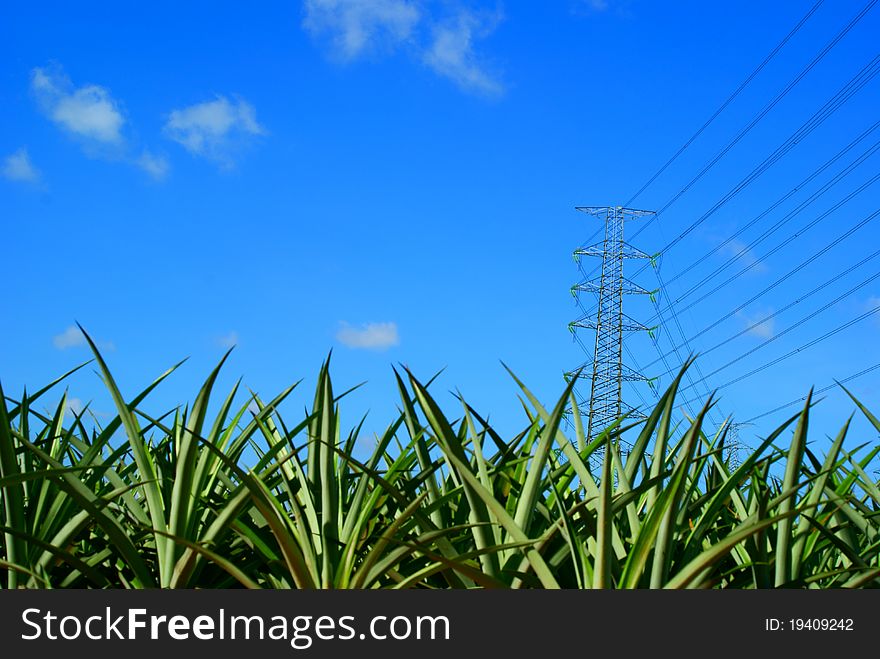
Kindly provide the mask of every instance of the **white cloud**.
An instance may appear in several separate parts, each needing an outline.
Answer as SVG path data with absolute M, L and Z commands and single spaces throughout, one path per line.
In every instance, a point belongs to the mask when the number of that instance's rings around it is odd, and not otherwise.
M 749 248 L 747 244 L 737 239 L 733 239 L 726 243 L 722 251 L 724 253 L 739 260 L 753 272 L 758 273 L 767 271 L 767 267 L 764 263 L 760 261 L 753 251 Z
M 14 181 L 29 182 L 33 183 L 39 181 L 40 177 L 40 172 L 33 166 L 26 148 L 21 148 L 14 153 L 6 157 L 3 161 L 2 168 L 0 172 L 6 178 Z
M 61 129 L 78 139 L 87 155 L 136 166 L 155 180 L 163 180 L 171 169 L 167 158 L 144 149 L 139 156 L 132 156 L 132 142 L 123 134 L 127 122 L 120 105 L 105 87 L 92 84 L 76 87 L 58 65 L 34 68 L 31 73 L 31 90 L 36 98 L 43 113 Z
M 117 146 L 123 143 L 122 130 L 125 120 L 118 103 L 114 100 L 106 88 L 93 84 L 75 88 L 72 83 L 59 68 L 38 68 L 33 69 L 31 76 L 31 88 L 46 115 L 61 128 L 89 143 L 105 146 Z
M 231 167 L 233 152 L 248 139 L 265 133 L 264 128 L 257 122 L 254 107 L 239 97 L 232 102 L 224 96 L 218 96 L 213 100 L 171 111 L 165 126 L 165 133 L 171 139 L 179 143 L 193 154 L 213 160 L 225 167 Z
M 368 50 L 378 47 L 391 48 L 410 39 L 415 28 L 421 19 L 420 11 L 414 3 L 403 0 L 306 0 L 303 26 L 315 36 L 329 34 L 335 51 L 342 59 L 353 59 Z
M 66 403 L 65 416 L 69 413 L 76 416 L 82 416 L 88 407 L 88 414 L 92 417 L 103 417 L 105 418 L 111 416 L 108 412 L 100 411 L 96 410 L 90 406 L 92 402 L 84 403 L 79 397 L 71 397 L 66 399 Z
M 61 333 L 53 337 L 53 344 L 57 349 L 62 350 L 86 345 L 86 340 L 81 330 L 75 326 L 69 326 Z M 102 350 L 111 351 L 115 350 L 115 346 L 112 342 L 106 341 L 95 341 L 98 348 Z
M 231 348 L 235 346 L 239 343 L 239 335 L 236 331 L 232 331 L 227 334 L 218 338 L 216 342 L 220 347 L 225 348 Z
M 140 156 L 136 159 L 135 163 L 153 179 L 159 181 L 164 179 L 168 174 L 170 167 L 167 158 L 161 155 L 154 154 L 148 150 L 144 150 Z
M 757 337 L 766 339 L 771 338 L 775 335 L 775 318 L 768 318 L 773 312 L 769 309 L 768 311 L 754 316 L 749 316 L 745 314 L 737 313 L 745 322 L 747 333 Z
M 450 79 L 463 89 L 491 96 L 500 95 L 504 90 L 502 84 L 487 72 L 480 63 L 474 51 L 473 44 L 475 37 L 485 37 L 496 27 L 497 19 L 489 21 L 479 19 L 472 13 L 463 10 L 454 21 L 435 27 L 432 42 L 424 56 L 425 63 L 438 74 Z
M 314 36 L 329 35 L 335 54 L 343 60 L 352 60 L 370 51 L 391 50 L 403 44 L 411 44 L 411 53 L 420 58 L 435 73 L 451 80 L 464 90 L 495 97 L 505 91 L 502 83 L 487 71 L 474 50 L 474 40 L 488 36 L 494 30 L 500 19 L 500 15 L 480 16 L 464 9 L 448 20 L 439 20 L 424 9 L 426 3 L 415 2 L 408 0 L 306 0 L 303 26 Z
M 392 322 L 370 323 L 363 324 L 358 327 L 353 327 L 347 323 L 343 322 L 336 335 L 337 340 L 349 348 L 358 349 L 383 350 L 399 344 L 400 340 L 396 323 Z
M 63 332 L 53 337 L 53 344 L 57 349 L 62 350 L 73 347 L 85 345 L 86 341 L 84 336 L 80 330 L 74 326 L 70 326 Z
M 144 171 L 155 180 L 162 180 L 169 172 L 169 163 L 165 157 L 143 150 L 140 156 L 132 157 L 130 150 L 130 144 L 123 131 L 127 122 L 119 102 L 113 98 L 108 89 L 92 84 L 76 87 L 64 73 L 60 66 L 53 65 L 49 67 L 37 67 L 31 71 L 31 89 L 45 115 L 64 131 L 78 139 L 89 156 L 135 165 Z
M 616 15 L 623 18 L 628 18 L 632 16 L 632 12 L 630 8 L 633 0 L 579 0 L 575 8 L 576 12 L 580 11 L 585 14 L 601 14 L 606 13 Z
M 866 311 L 871 311 L 880 308 L 880 296 L 870 296 L 866 302 Z M 880 326 L 880 311 L 879 311 L 872 316 L 876 325 Z

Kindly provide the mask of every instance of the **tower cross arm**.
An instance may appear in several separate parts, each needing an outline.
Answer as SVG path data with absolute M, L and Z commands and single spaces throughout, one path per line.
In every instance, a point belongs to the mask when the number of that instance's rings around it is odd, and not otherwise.
M 620 244 L 620 256 L 629 259 L 650 259 L 652 256 L 624 242 Z M 579 248 L 573 252 L 575 256 L 590 256 L 602 258 L 605 253 L 605 247 L 604 243 L 599 243 L 592 245 Z
M 607 214 L 615 212 L 633 218 L 646 217 L 656 215 L 655 211 L 628 208 L 624 207 L 588 206 L 576 206 L 575 210 L 583 212 L 592 215 L 599 216 L 604 218 Z

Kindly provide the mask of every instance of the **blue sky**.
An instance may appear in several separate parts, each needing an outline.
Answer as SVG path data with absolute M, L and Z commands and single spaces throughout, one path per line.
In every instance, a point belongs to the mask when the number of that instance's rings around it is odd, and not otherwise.
M 366 381 L 345 410 L 349 426 L 369 409 L 368 430 L 384 428 L 396 410 L 391 364 L 405 363 L 424 379 L 445 368 L 436 387 L 452 410 L 454 388 L 508 432 L 523 425 L 514 385 L 499 363 L 502 359 L 548 403 L 562 391 L 562 373 L 586 359 L 566 327 L 581 314 L 568 292 L 580 276 L 571 253 L 595 232 L 595 220 L 574 210 L 575 205 L 621 205 L 684 143 L 815 3 L 661 3 L 633 0 L 498 2 L 309 0 L 279 3 L 187 2 L 111 7 L 104 3 L 5 5 L 0 16 L 0 174 L 6 308 L 0 330 L 0 376 L 8 396 L 36 388 L 89 356 L 72 326 L 78 320 L 99 341 L 125 392 L 134 394 L 182 356 L 191 359 L 154 397 L 155 411 L 190 398 L 229 345 L 237 344 L 220 386 L 228 389 L 237 378 L 266 398 L 302 377 L 306 389 L 330 349 L 338 389 Z M 847 176 L 757 246 L 745 248 L 880 139 L 874 130 L 805 187 L 800 182 L 877 121 L 880 93 L 873 79 L 769 169 L 661 258 L 661 308 L 736 255 L 726 275 L 755 264 L 729 285 L 677 316 L 686 339 L 697 334 L 877 209 L 878 188 L 870 185 L 766 259 L 760 258 L 876 175 L 880 156 L 870 154 Z M 684 394 L 698 397 L 880 305 L 880 279 L 866 284 L 795 329 L 785 330 L 866 279 L 880 267 L 876 258 L 764 323 L 764 319 L 875 251 L 879 230 L 871 220 L 800 272 L 680 349 L 680 357 L 744 333 L 699 360 L 703 375 L 719 371 Z M 880 9 L 873 9 L 702 178 L 632 241 L 645 252 L 655 253 L 707 212 L 875 56 Z M 865 2 L 827 1 L 743 92 L 633 205 L 656 210 L 667 204 L 862 8 Z M 880 362 L 876 314 L 770 368 L 722 389 L 719 413 L 744 420 Z M 88 368 L 70 381 L 71 395 L 105 413 L 111 409 L 96 376 Z M 841 393 L 830 391 L 817 416 L 818 433 L 834 432 L 854 407 Z M 635 368 L 658 360 L 648 336 L 630 336 L 626 360 Z M 672 315 L 665 314 L 656 338 L 662 353 L 683 342 Z M 869 406 L 880 408 L 877 371 L 850 384 Z M 792 407 L 742 430 L 746 441 L 772 428 Z M 646 322 L 655 312 L 645 299 L 632 299 L 626 313 Z M 726 240 L 796 186 L 798 191 L 731 242 Z M 625 392 L 632 405 L 653 397 L 643 384 Z M 646 289 L 660 286 L 650 267 L 635 278 Z M 660 361 L 645 370 L 668 384 Z M 858 437 L 875 437 L 862 423 Z

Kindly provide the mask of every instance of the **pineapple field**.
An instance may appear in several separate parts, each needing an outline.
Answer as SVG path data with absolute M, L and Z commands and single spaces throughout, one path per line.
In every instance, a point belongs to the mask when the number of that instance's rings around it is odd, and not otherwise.
M 311 408 L 301 417 L 285 420 L 277 410 L 294 386 L 266 401 L 235 388 L 221 396 L 213 390 L 223 359 L 191 401 L 158 418 L 144 412 L 144 403 L 174 367 L 132 398 L 121 393 L 95 342 L 88 338 L 96 366 L 115 405 L 114 417 L 102 425 L 81 410 L 70 416 L 64 394 L 50 414 L 39 411 L 66 376 L 16 400 L 3 393 L 0 408 L 0 568 L 6 588 L 233 588 L 314 589 L 621 588 L 801 589 L 864 588 L 880 586 L 880 487 L 870 465 L 880 450 L 876 442 L 853 439 L 846 421 L 823 455 L 810 450 L 811 401 L 736 462 L 727 458 L 727 427 L 709 436 L 703 419 L 714 402 L 707 400 L 695 418 L 675 422 L 676 395 L 685 368 L 644 419 L 621 419 L 589 442 L 569 383 L 552 407 L 545 407 L 515 375 L 524 412 L 522 432 L 504 438 L 463 399 L 453 415 L 441 409 L 430 387 L 404 368 L 393 372 L 400 399 L 385 431 L 369 439 L 360 427 L 342 428 L 340 409 L 347 401 L 332 388 L 329 358 L 321 367 Z M 853 397 L 854 404 L 879 432 L 880 420 Z

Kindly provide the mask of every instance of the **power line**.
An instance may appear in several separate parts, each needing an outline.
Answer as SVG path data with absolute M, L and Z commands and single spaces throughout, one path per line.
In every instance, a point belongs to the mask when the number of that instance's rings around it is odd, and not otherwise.
M 798 215 L 806 208 L 841 180 L 850 174 L 855 168 L 880 149 L 880 140 L 869 149 L 851 163 L 811 196 L 765 231 L 758 237 L 684 293 L 667 305 L 666 309 L 657 309 L 657 313 L 648 322 L 663 317 L 664 312 L 672 309 L 691 294 L 700 288 L 762 242 L 794 217 Z M 774 250 L 755 260 L 742 270 L 709 293 L 701 297 L 697 302 L 701 301 L 721 288 L 727 285 L 753 268 L 759 263 L 819 222 L 824 216 L 820 216 L 806 227 L 799 230 L 791 237 L 782 243 Z M 829 164 L 848 150 L 870 132 L 880 125 L 878 121 L 874 126 L 864 133 L 833 158 L 797 186 L 794 191 L 814 177 Z M 692 268 L 713 254 L 718 248 L 694 262 L 688 269 Z M 771 209 L 777 206 L 782 201 L 793 193 L 789 192 L 772 205 Z M 768 213 L 769 209 L 747 224 L 746 228 Z M 693 352 L 687 339 L 682 332 L 683 345 Z M 827 212 L 826 216 L 848 200 L 851 196 Z M 677 326 L 681 329 L 677 317 L 673 314 Z M 694 307 L 696 302 L 686 308 Z
M 767 293 L 786 281 L 866 225 L 880 215 L 880 208 L 861 220 L 848 230 L 839 236 L 833 241 L 806 259 L 742 304 L 693 336 L 692 340 L 704 334 L 746 307 Z M 875 257 L 876 253 L 861 262 L 859 265 Z M 655 360 L 645 367 L 649 368 L 659 360 Z
M 665 254 L 746 187 L 769 169 L 859 91 L 880 72 L 880 53 L 867 64 L 793 134 L 736 186 L 711 208 L 660 251 Z M 641 229 L 647 227 L 647 222 Z
M 689 234 L 782 158 L 796 145 L 820 125 L 877 75 L 880 71 L 880 54 L 878 54 L 852 78 L 809 119 L 780 145 L 760 164 L 683 232 L 659 251 L 657 255 L 664 255 Z M 633 276 L 638 276 L 648 265 L 639 268 Z
M 823 388 L 813 392 L 814 396 L 818 394 L 824 393 L 838 386 L 863 376 L 880 368 L 880 362 L 856 373 Z M 807 396 L 803 396 L 753 417 L 740 424 L 749 424 L 759 419 L 806 400 Z
M 715 391 L 718 391 L 740 381 L 744 380 L 793 356 L 843 331 L 880 311 L 880 304 L 872 309 L 860 315 L 824 334 L 775 359 L 760 366 L 745 374 L 731 380 L 716 388 Z M 696 399 L 694 399 L 684 404 L 693 403 Z
M 722 205 L 736 194 L 753 180 L 759 176 L 789 151 L 800 140 L 811 132 L 834 112 L 853 95 L 872 79 L 880 70 L 880 55 L 879 55 L 846 85 L 809 120 L 784 143 L 760 166 L 752 171 L 752 173 L 742 181 L 738 187 L 733 190 L 728 194 L 727 198 L 720 201 L 711 209 L 701 217 L 698 221 L 694 223 L 666 247 L 661 251 L 664 253 L 681 240 L 697 226 L 704 221 Z M 692 353 L 693 351 L 682 327 L 676 311 L 675 304 L 698 288 L 721 270 L 718 270 L 702 282 L 688 291 L 686 295 L 681 297 L 673 303 L 668 306 L 666 310 L 672 312 L 672 316 L 674 323 L 688 350 Z M 735 276 L 727 280 L 724 285 L 735 279 L 750 268 L 748 268 Z M 705 382 L 706 378 L 698 367 L 698 374 L 701 378 L 700 382 Z M 654 318 L 662 318 L 662 312 L 658 311 Z M 659 278 L 662 286 L 662 279 L 657 271 L 658 280 Z M 684 310 L 691 308 L 694 304 L 687 306 Z M 772 230 L 774 231 L 782 224 L 779 224 Z M 779 249 L 790 240 L 775 249 Z M 860 164 L 863 160 L 859 160 L 856 164 Z M 703 296 L 701 300 L 706 298 L 708 296 Z M 764 237 L 770 234 L 766 232 Z M 813 225 L 819 221 L 820 220 L 816 220 Z M 673 349 L 677 352 L 677 348 Z
M 880 121 L 877 121 L 837 153 L 776 201 L 770 206 L 719 244 L 668 280 L 669 284 L 676 281 L 722 249 L 793 196 L 850 151 L 868 136 L 880 127 Z M 872 154 L 880 143 L 877 142 L 871 150 Z M 847 169 L 854 168 L 853 163 Z M 817 197 L 815 192 L 811 199 Z
M 789 82 L 783 90 L 771 101 L 723 148 L 700 172 L 663 206 L 657 212 L 655 216 L 646 221 L 643 225 L 631 238 L 634 239 L 706 174 L 722 158 L 790 92 L 874 6 L 878 0 L 870 0 L 863 8 L 817 55 L 795 78 Z
M 866 263 L 880 256 L 880 249 L 875 252 L 856 264 L 839 273 L 830 279 L 771 314 L 754 323 L 740 332 L 700 353 L 703 356 L 726 344 L 762 324 L 767 322 L 832 284 Z M 880 271 L 867 280 L 864 281 L 862 285 L 869 283 L 880 276 Z M 700 332 L 697 336 L 701 335 L 713 327 L 717 326 L 718 321 L 706 329 Z M 725 316 L 725 320 L 736 313 L 736 311 Z M 741 310 L 746 304 L 736 310 Z
M 629 381 L 628 383 L 639 399 L 641 403 L 642 407 L 635 410 L 640 415 L 642 415 L 641 410 L 650 408 L 648 402 L 642 393 L 641 389 L 636 382 Z M 629 346 L 624 342 L 622 345 L 624 352 L 626 353 L 628 362 L 632 364 L 636 372 L 641 372 L 640 366 Z M 654 392 L 655 399 L 659 399 L 659 396 Z
M 673 314 L 673 319 L 685 346 L 690 354 L 694 352 L 691 348 L 677 315 Z M 707 396 L 711 393 L 706 382 L 706 378 L 703 373 L 699 363 L 694 363 L 694 368 L 700 378 L 699 382 L 704 382 L 704 392 Z M 654 270 L 661 288 L 665 288 L 665 285 L 660 274 L 659 269 Z M 684 363 L 677 347 L 673 349 L 679 363 Z M 710 418 L 714 423 L 718 424 L 717 420 L 712 415 L 712 410 L 710 410 Z M 655 308 L 659 311 L 659 307 L 657 301 L 652 299 Z M 688 376 L 691 386 L 695 386 L 689 374 Z
M 661 250 L 659 254 L 665 254 L 708 218 L 782 158 L 876 76 L 880 69 L 880 54 L 845 85 L 808 120 L 735 187 L 700 218 Z M 692 187 L 783 99 L 874 6 L 878 0 L 871 0 L 862 9 L 813 59 L 776 97 L 772 100 L 683 188 L 664 205 L 634 236 L 638 236 L 658 215 L 666 210 Z M 632 199 L 640 194 L 688 147 L 740 92 L 819 6 L 819 1 L 792 32 L 747 80 L 697 132 L 636 194 Z M 676 305 L 684 296 L 665 309 L 672 312 L 674 322 L 686 346 L 689 342 L 676 313 Z M 707 380 L 700 371 L 701 378 L 695 383 L 692 378 L 688 390 Z M 767 237 L 782 225 L 778 225 L 764 234 L 759 241 Z M 663 312 L 652 298 L 658 311 L 656 317 L 662 317 Z M 799 233 L 775 249 L 779 249 L 799 235 Z M 686 295 L 690 294 L 706 281 L 691 289 Z M 666 354 L 661 353 L 661 359 L 668 366 L 665 358 Z M 673 342 L 673 351 L 677 353 L 678 347 Z M 635 274 L 642 272 L 646 265 Z M 731 259 L 725 267 L 736 259 Z M 663 281 L 658 272 L 658 280 Z M 655 340 L 655 347 L 659 348 Z
M 697 299 L 685 306 L 681 311 L 689 309 L 719 291 L 792 242 L 832 214 L 880 179 L 880 173 L 878 173 L 806 225 L 793 233 L 775 247 L 753 261 L 717 286 Z M 735 261 L 752 247 L 756 245 L 769 235 L 766 231 L 759 239 L 755 241 L 692 287 L 685 293 L 669 304 L 663 312 L 671 310 L 687 297 L 700 288 Z M 773 231 L 792 218 L 787 217 L 773 228 Z M 654 316 L 650 320 L 661 317 L 662 313 Z M 807 206 L 797 209 L 798 213 Z M 880 142 L 876 148 L 880 149 Z M 813 199 L 808 200 L 811 204 Z
M 682 329 L 681 324 L 675 312 L 675 306 L 689 295 L 709 281 L 753 247 L 777 230 L 792 217 L 798 214 L 806 207 L 825 192 L 834 184 L 840 180 L 871 155 L 880 147 L 880 142 L 878 142 L 862 156 L 852 163 L 809 199 L 768 230 L 760 237 L 706 277 L 674 301 L 670 303 L 664 311 L 673 310 L 673 319 L 682 339 L 682 343 L 672 349 L 678 357 L 678 347 L 686 346 L 690 353 L 694 352 Z M 686 307 L 683 311 L 689 309 L 741 276 L 776 251 L 780 249 L 807 230 L 816 224 L 822 219 L 842 205 L 867 186 L 867 184 L 808 225 L 797 232 L 791 237 L 766 254 L 749 265 L 714 289 Z M 705 383 L 707 379 L 751 353 L 747 353 L 723 367 L 706 376 L 701 370 L 697 371 L 701 381 Z M 747 330 L 741 332 L 714 346 L 707 351 L 700 352 L 704 355 L 718 348 L 741 335 Z M 658 317 L 662 319 L 663 313 L 658 307 L 657 314 L 649 320 L 653 321 Z M 790 307 L 809 296 L 805 296 L 794 303 L 787 306 L 786 309 Z M 782 311 L 760 321 L 765 322 Z M 708 385 L 704 384 L 704 389 L 708 390 Z M 667 371 L 664 375 L 670 372 L 667 365 Z M 880 178 L 880 174 L 875 179 Z M 672 351 L 665 353 L 668 355 Z M 654 360 L 653 365 L 658 360 Z M 691 382 L 691 387 L 695 386 Z
M 776 46 L 765 58 L 709 118 L 666 162 L 623 206 L 628 206 L 648 188 L 706 129 L 748 85 L 778 53 L 818 9 L 823 4 L 824 0 L 818 0 L 793 28 Z
M 780 332 L 768 338 L 763 342 L 718 368 L 706 377 L 711 377 L 722 371 L 789 333 L 810 320 L 814 318 L 841 301 L 880 277 L 880 271 L 853 287 Z M 714 346 L 701 354 L 704 355 L 768 321 L 779 312 L 766 318 L 753 324 L 738 334 Z M 683 391 L 691 387 L 684 387 Z

